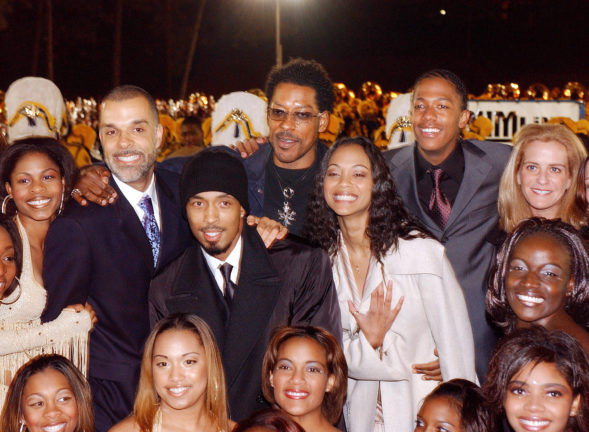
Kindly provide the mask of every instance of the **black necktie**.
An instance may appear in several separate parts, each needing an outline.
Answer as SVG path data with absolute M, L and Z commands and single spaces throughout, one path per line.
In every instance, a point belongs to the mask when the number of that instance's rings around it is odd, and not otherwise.
M 229 263 L 225 263 L 220 266 L 220 268 L 224 281 L 224 296 L 229 307 L 231 307 L 232 302 L 237 285 L 231 281 L 231 272 L 233 267 Z

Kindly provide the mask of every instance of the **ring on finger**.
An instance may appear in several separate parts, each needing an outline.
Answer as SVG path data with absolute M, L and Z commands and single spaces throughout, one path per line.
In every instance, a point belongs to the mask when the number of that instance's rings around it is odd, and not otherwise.
M 77 194 L 81 196 L 83 195 L 81 191 L 77 188 L 73 188 L 75 189 L 72 189 L 71 194 L 72 198 L 75 194 Z

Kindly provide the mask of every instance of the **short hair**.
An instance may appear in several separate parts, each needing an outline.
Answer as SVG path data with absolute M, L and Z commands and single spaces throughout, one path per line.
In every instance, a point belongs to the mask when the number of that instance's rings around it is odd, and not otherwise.
M 205 403 L 205 409 L 219 430 L 229 430 L 227 400 L 224 372 L 220 353 L 211 330 L 204 320 L 195 315 L 183 313 L 177 313 L 162 319 L 154 327 L 146 340 L 141 365 L 140 377 L 133 411 L 133 415 L 140 431 L 145 432 L 151 432 L 160 399 L 154 388 L 152 368 L 154 346 L 158 337 L 166 331 L 175 330 L 184 330 L 192 332 L 202 345 L 204 350 L 207 366 L 207 381 Z
M 490 362 L 488 374 L 482 389 L 492 414 L 499 418 L 505 415 L 504 404 L 508 386 L 513 377 L 526 366 L 530 365 L 534 367 L 541 363 L 550 363 L 554 365 L 572 389 L 574 398 L 579 394 L 581 398 L 580 408 L 576 417 L 570 417 L 567 431 L 576 432 L 585 432 L 589 430 L 589 364 L 586 354 L 581 346 L 575 339 L 564 332 L 555 330 L 551 331 L 538 326 L 519 330 L 510 337 L 503 338 L 497 345 Z
M 1 297 L 5 298 L 14 292 L 19 283 L 18 279 L 20 276 L 22 271 L 23 257 L 23 249 L 21 237 L 17 227 L 12 217 L 0 214 L 0 226 L 6 230 L 13 244 L 14 254 L 16 269 L 16 276 L 0 298 L 0 305 L 4 304 Z
M 303 428 L 282 411 L 277 409 L 266 409 L 255 412 L 249 417 L 239 422 L 235 427 L 232 432 L 246 432 L 256 427 L 261 427 L 270 431 L 279 432 L 305 432 Z
M 202 124 L 201 120 L 197 117 L 194 116 L 184 117 L 180 126 L 189 126 L 191 125 L 199 127 L 197 128 L 202 128 Z
M 570 274 L 574 281 L 572 292 L 566 296 L 565 310 L 577 323 L 585 328 L 589 325 L 589 281 L 586 277 L 589 273 L 589 255 L 585 247 L 581 234 L 571 226 L 559 220 L 550 220 L 542 218 L 531 218 L 521 222 L 507 238 L 497 254 L 495 264 L 491 273 L 491 278 L 489 288 L 486 294 L 486 302 L 487 312 L 492 322 L 504 333 L 508 334 L 516 328 L 516 317 L 507 299 L 507 291 L 505 283 L 512 254 L 519 243 L 526 238 L 535 235 L 548 235 L 568 250 L 571 263 Z
M 38 153 L 46 155 L 51 160 L 59 167 L 60 175 L 64 179 L 63 200 L 63 206 L 67 203 L 74 185 L 78 177 L 78 171 L 72 156 L 65 146 L 55 139 L 51 138 L 29 138 L 21 140 L 14 144 L 6 148 L 0 157 L 0 193 L 4 199 L 8 194 L 5 184 L 10 182 L 10 178 L 15 166 L 22 157 L 32 153 Z M 7 214 L 15 214 L 16 210 L 13 201 L 7 208 Z
M 102 104 L 106 101 L 112 101 L 119 102 L 138 97 L 143 97 L 148 103 L 151 111 L 152 111 L 156 126 L 159 122 L 157 106 L 153 97 L 147 91 L 140 87 L 133 85 L 121 85 L 109 91 L 102 100 Z
M 415 90 L 420 83 L 426 79 L 435 78 L 440 78 L 452 84 L 460 98 L 461 102 L 461 109 L 466 111 L 468 104 L 468 93 L 467 88 L 463 80 L 454 73 L 445 69 L 432 69 L 420 75 L 415 81 L 413 87 L 413 92 L 412 101 L 415 94 Z
M 424 399 L 423 404 L 437 398 L 446 398 L 460 416 L 461 421 L 460 425 L 463 432 L 479 432 L 485 430 L 490 423 L 491 419 L 486 406 L 484 397 L 478 386 L 473 382 L 463 379 L 456 378 L 442 383 L 438 386 L 428 395 Z
M 582 162 L 588 154 L 579 138 L 565 126 L 558 124 L 530 124 L 523 126 L 514 137 L 514 147 L 500 181 L 498 200 L 499 223 L 502 229 L 509 232 L 523 219 L 531 217 L 532 213 L 528 204 L 521 191 L 521 187 L 517 183 L 516 178 L 522 163 L 526 145 L 533 141 L 540 141 L 544 142 L 555 141 L 563 145 L 567 151 L 568 167 L 572 181 L 571 186 L 562 197 L 562 202 L 560 219 L 572 225 L 577 229 L 586 224 L 585 208 L 579 206 L 576 201 L 577 185 L 575 180 Z
M 71 361 L 60 355 L 52 354 L 36 356 L 20 368 L 10 384 L 3 409 L 0 429 L 4 432 L 18 432 L 24 415 L 23 408 L 23 395 L 25 386 L 31 377 L 48 369 L 52 369 L 62 374 L 68 381 L 74 394 L 78 412 L 78 420 L 74 432 L 95 432 L 90 386 L 80 371 L 75 367 Z
M 369 159 L 372 173 L 373 186 L 369 210 L 369 219 L 366 233 L 370 241 L 371 253 L 380 261 L 391 248 L 396 248 L 400 239 L 425 238 L 430 236 L 418 221 L 408 213 L 397 190 L 391 173 L 382 153 L 370 139 L 361 136 L 340 138 L 334 143 L 323 157 L 309 198 L 305 228 L 307 238 L 326 251 L 333 257 L 337 252 L 339 244 L 339 222 L 336 214 L 328 205 L 325 199 L 324 188 L 324 182 L 330 160 L 335 151 L 342 147 L 355 144 L 361 147 Z
M 296 58 L 291 60 L 283 66 L 274 66 L 271 70 L 267 78 L 266 85 L 266 93 L 269 103 L 271 102 L 276 86 L 281 83 L 290 83 L 301 86 L 310 87 L 314 89 L 316 93 L 316 101 L 320 112 L 328 111 L 332 112 L 335 100 L 335 96 L 332 82 L 327 72 L 321 64 L 314 60 L 307 60 L 300 58 Z
M 263 360 L 262 369 L 261 385 L 264 396 L 270 403 L 277 406 L 273 389 L 270 383 L 270 376 L 276 365 L 280 346 L 285 342 L 293 338 L 306 338 L 318 342 L 324 349 L 326 353 L 328 374 L 334 376 L 334 384 L 332 390 L 324 395 L 322 406 L 322 414 L 331 424 L 335 424 L 341 416 L 343 404 L 347 394 L 347 364 L 342 350 L 338 342 L 330 332 L 320 327 L 308 326 L 284 326 L 276 329 L 269 343 Z

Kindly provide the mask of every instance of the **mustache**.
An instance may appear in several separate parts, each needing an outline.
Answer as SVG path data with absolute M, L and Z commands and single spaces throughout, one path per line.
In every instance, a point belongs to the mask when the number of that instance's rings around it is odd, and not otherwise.
M 280 132 L 276 134 L 276 137 L 279 139 L 283 139 L 285 138 L 293 140 L 298 140 L 300 139 L 296 136 L 288 132 Z
M 210 231 L 225 231 L 225 228 L 216 226 L 214 225 L 208 225 L 208 226 L 201 228 L 200 229 L 201 232 Z
M 145 155 L 145 153 L 141 151 L 137 150 L 124 150 L 114 153 L 113 156 L 115 157 L 135 155 L 141 155 L 139 156 Z

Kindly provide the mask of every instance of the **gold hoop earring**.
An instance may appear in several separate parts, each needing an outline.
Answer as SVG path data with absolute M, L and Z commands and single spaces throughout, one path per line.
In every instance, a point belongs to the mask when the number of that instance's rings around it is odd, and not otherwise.
M 11 194 L 9 194 L 5 196 L 2 202 L 1 210 L 2 214 L 6 215 L 6 209 L 8 201 L 13 198 Z

